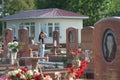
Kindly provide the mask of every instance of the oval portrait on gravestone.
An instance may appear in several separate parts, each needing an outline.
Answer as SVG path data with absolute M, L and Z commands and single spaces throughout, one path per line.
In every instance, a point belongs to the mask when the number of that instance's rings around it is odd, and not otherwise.
M 72 31 L 69 31 L 68 35 L 68 39 L 71 44 L 73 41 L 73 36 Z
M 114 32 L 110 29 L 109 29 L 107 30 L 106 30 L 103 36 L 103 39 L 102 46 L 104 59 L 108 62 L 114 61 L 112 60 L 115 58 L 116 52 L 116 40 Z

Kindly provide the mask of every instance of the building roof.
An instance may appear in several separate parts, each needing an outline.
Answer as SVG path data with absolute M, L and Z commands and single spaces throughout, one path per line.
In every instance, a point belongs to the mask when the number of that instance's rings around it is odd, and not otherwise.
M 42 18 L 77 18 L 84 19 L 88 19 L 88 16 L 82 15 L 83 14 L 78 14 L 73 12 L 60 9 L 56 8 L 52 8 L 48 9 L 44 9 L 34 10 L 29 10 L 22 12 L 7 16 L 1 19 L 0 18 L 1 22 L 3 20 L 4 21 L 11 20 L 26 19 Z

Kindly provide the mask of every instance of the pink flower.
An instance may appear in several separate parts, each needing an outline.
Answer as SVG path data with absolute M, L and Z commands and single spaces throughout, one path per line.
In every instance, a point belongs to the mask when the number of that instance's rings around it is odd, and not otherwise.
M 0 80 L 3 80 L 1 77 Z
M 68 53 L 72 52 L 72 48 L 69 48 L 68 51 Z
M 45 78 L 45 80 L 52 80 L 52 79 L 48 74 Z

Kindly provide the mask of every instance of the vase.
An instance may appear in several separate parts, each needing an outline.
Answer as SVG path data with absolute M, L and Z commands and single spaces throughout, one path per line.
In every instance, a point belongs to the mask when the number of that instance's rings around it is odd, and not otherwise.
M 12 52 L 11 55 L 11 64 L 13 65 L 14 64 L 16 59 L 17 59 L 17 52 Z

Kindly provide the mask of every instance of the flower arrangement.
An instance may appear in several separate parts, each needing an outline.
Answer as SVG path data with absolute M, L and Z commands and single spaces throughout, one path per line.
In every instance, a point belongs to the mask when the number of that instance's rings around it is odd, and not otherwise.
M 77 49 L 74 51 L 72 51 L 71 47 L 68 51 L 68 56 L 71 60 L 72 58 L 72 65 L 77 66 L 75 67 L 79 67 L 81 63 L 80 59 L 80 55 L 81 51 L 80 53 L 79 49 Z
M 26 68 L 20 68 L 22 69 L 13 70 L 15 71 L 10 71 L 6 74 L 7 78 L 7 80 L 52 80 L 52 78 L 48 75 L 44 75 L 46 74 L 41 73 L 37 70 L 29 70 Z
M 87 68 L 87 61 L 86 60 L 82 60 L 81 64 L 78 68 L 74 65 L 71 67 L 70 68 L 66 68 L 67 72 L 65 76 L 67 78 L 65 79 L 72 80 L 80 79 L 80 77 L 83 73 L 84 75 L 84 69 Z
M 86 69 L 87 67 L 88 62 L 84 59 L 83 60 L 80 56 L 81 51 L 80 53 L 79 49 L 76 49 L 74 53 L 71 48 L 69 49 L 68 50 L 68 56 L 71 57 L 72 56 L 73 57 L 72 62 L 72 67 L 68 68 L 66 68 L 67 72 L 65 78 L 69 80 L 79 79 L 82 74 L 84 74 L 85 67 Z
M 80 52 L 78 48 L 74 51 L 70 48 L 69 50 L 68 48 L 68 53 L 66 54 L 70 57 L 74 57 L 74 58 L 78 56 L 79 56 Z
M 8 45 L 8 50 L 12 52 L 13 53 L 19 52 L 18 51 L 18 42 L 16 41 L 12 42 L 9 42 Z

